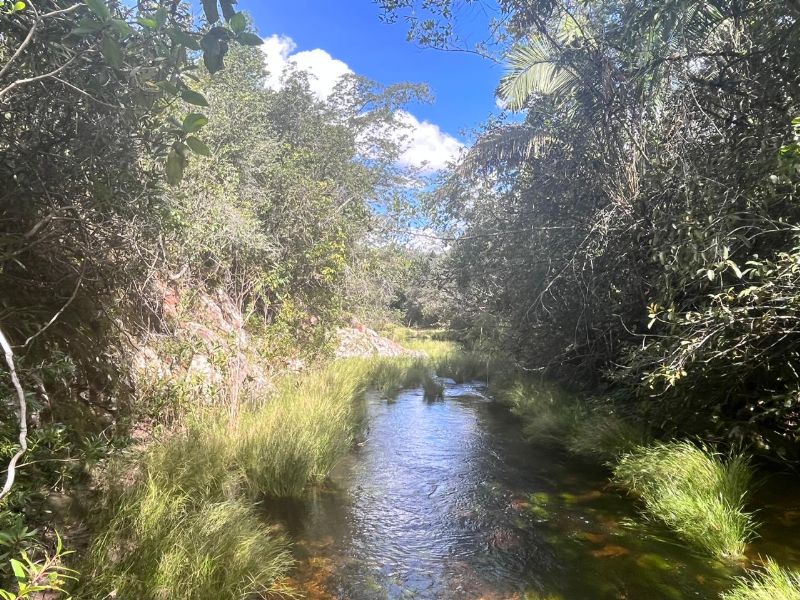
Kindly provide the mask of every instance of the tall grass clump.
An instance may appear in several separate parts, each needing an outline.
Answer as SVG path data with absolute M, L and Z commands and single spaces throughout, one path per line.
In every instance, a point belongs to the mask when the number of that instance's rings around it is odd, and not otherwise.
M 286 539 L 271 527 L 252 508 L 257 498 L 299 496 L 309 484 L 321 482 L 351 445 L 363 413 L 363 404 L 359 402 L 369 381 L 371 367 L 367 361 L 339 361 L 324 369 L 285 381 L 269 401 L 253 405 L 233 416 L 221 407 L 198 412 L 188 417 L 182 429 L 151 445 L 131 462 L 116 465 L 120 473 L 134 471 L 130 481 L 108 494 L 91 550 L 91 564 L 82 570 L 90 574 L 86 592 L 89 598 L 105 598 L 114 591 L 118 598 L 209 600 L 221 598 L 282 597 L 292 594 L 280 582 L 293 563 Z
M 768 560 L 762 569 L 758 570 L 746 577 L 740 578 L 737 585 L 732 590 L 722 594 L 722 600 L 800 600 L 800 572 L 782 569 L 773 560 Z
M 607 464 L 611 464 L 624 454 L 632 451 L 646 442 L 647 436 L 642 428 L 614 413 L 595 410 L 587 410 L 583 416 L 576 420 L 567 440 L 567 447 L 570 452 L 579 455 L 598 459 Z
M 433 401 L 445 398 L 444 397 L 445 386 L 439 380 L 434 377 L 429 375 L 422 383 L 423 394 L 424 400 Z
M 394 340 L 410 350 L 421 353 L 425 356 L 424 363 L 439 376 L 452 379 L 458 383 L 477 380 L 484 381 L 489 381 L 491 375 L 496 370 L 494 362 L 487 354 L 468 351 L 463 348 L 456 342 L 446 339 L 446 332 L 439 330 L 417 331 L 402 327 L 392 329 L 386 333 Z
M 392 397 L 403 389 L 420 386 L 430 374 L 431 368 L 423 357 L 393 357 L 391 358 L 378 358 L 364 359 L 360 361 L 368 371 L 367 380 L 369 387 L 376 390 L 387 397 Z
M 615 481 L 642 499 L 647 513 L 665 523 L 687 542 L 718 557 L 729 558 L 742 556 L 748 541 L 754 534 L 754 523 L 751 515 L 745 511 L 745 500 L 752 477 L 753 471 L 746 458 L 740 455 L 733 456 L 725 460 L 718 454 L 685 441 L 642 446 L 622 456 L 614 469 Z
M 368 361 L 348 360 L 334 363 L 326 369 L 308 374 L 297 380 L 285 382 L 276 398 L 261 407 L 243 415 L 232 433 L 239 441 L 235 460 L 241 467 L 251 496 L 294 497 L 301 495 L 308 484 L 321 482 L 328 474 L 337 460 L 351 448 L 357 428 L 363 415 L 363 406 L 355 400 L 363 396 L 369 382 L 370 368 Z
M 231 448 L 225 426 L 205 419 L 201 427 L 198 421 L 185 431 L 154 445 L 141 457 L 136 479 L 123 490 L 112 494 L 100 519 L 99 533 L 92 546 L 89 559 L 94 568 L 83 569 L 88 573 L 86 595 L 90 598 L 105 598 L 112 594 L 120 598 L 210 600 L 222 597 L 241 598 L 256 594 L 280 595 L 285 591 L 280 581 L 293 563 L 286 539 L 266 525 L 241 495 L 245 475 L 231 463 Z
M 493 394 L 513 412 L 523 422 L 523 434 L 530 440 L 536 442 L 563 442 L 571 433 L 584 415 L 584 408 L 576 398 L 549 384 L 516 379 L 494 390 Z

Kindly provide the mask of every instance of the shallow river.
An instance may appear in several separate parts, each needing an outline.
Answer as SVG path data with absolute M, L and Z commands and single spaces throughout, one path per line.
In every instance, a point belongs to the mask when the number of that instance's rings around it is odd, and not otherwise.
M 602 599 L 658 600 L 714 598 L 727 587 L 738 569 L 692 554 L 661 526 L 643 523 L 634 502 L 608 485 L 608 471 L 556 450 L 525 443 L 517 420 L 503 407 L 483 396 L 481 386 L 448 384 L 444 401 L 426 402 L 420 389 L 403 392 L 393 401 L 370 395 L 364 438 L 351 455 L 338 466 L 326 488 L 306 500 L 274 508 L 271 516 L 282 522 L 297 543 L 298 566 L 294 578 L 310 598 L 337 598 L 341 600 L 413 599 L 581 600 Z M 783 506 L 764 513 L 770 520 L 766 531 L 778 531 L 782 539 L 800 538 L 800 511 Z M 765 541 L 753 551 L 780 552 L 783 561 L 800 562 L 795 548 Z

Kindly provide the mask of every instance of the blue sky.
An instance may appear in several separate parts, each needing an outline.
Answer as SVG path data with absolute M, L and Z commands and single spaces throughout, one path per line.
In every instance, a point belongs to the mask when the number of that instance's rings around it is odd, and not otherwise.
M 276 65 L 288 60 L 319 74 L 321 93 L 325 87 L 323 80 L 347 69 L 383 83 L 406 81 L 428 83 L 435 98 L 433 104 L 413 105 L 409 107 L 415 125 L 421 125 L 421 143 L 428 145 L 428 153 L 437 152 L 436 144 L 443 143 L 442 152 L 452 150 L 453 144 L 447 138 L 454 137 L 461 141 L 467 141 L 462 132 L 476 127 L 496 111 L 494 91 L 502 72 L 502 68 L 486 59 L 460 52 L 454 53 L 420 48 L 406 40 L 406 24 L 401 21 L 391 25 L 379 21 L 379 8 L 370 0 L 239 0 L 238 9 L 249 12 L 253 17 L 259 34 L 268 40 L 268 55 Z M 486 36 L 489 16 L 479 8 L 460 17 L 459 27 L 466 38 L 476 42 Z M 444 138 L 436 139 L 438 129 Z

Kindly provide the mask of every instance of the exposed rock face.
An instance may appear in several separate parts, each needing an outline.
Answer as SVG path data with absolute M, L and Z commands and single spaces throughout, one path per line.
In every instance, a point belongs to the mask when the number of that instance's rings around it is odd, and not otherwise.
M 269 365 L 260 360 L 244 328 L 243 316 L 232 300 L 220 292 L 183 288 L 175 284 L 157 282 L 162 295 L 163 333 L 153 332 L 139 341 L 132 363 L 139 393 L 152 394 L 169 387 L 177 389 L 182 393 L 191 393 L 199 403 L 227 402 L 236 403 L 243 392 L 258 396 L 271 391 L 272 370 L 279 370 L 283 365 Z
M 354 323 L 352 327 L 346 328 L 340 328 L 337 332 L 339 339 L 339 345 L 336 351 L 336 358 L 370 357 L 379 356 L 393 357 L 402 356 L 424 356 L 423 353 L 412 351 L 389 339 L 381 336 L 375 331 L 366 327 L 362 324 Z

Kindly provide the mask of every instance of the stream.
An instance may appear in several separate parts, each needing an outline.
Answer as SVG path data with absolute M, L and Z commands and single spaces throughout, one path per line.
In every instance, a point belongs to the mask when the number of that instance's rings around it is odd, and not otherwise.
M 361 442 L 337 467 L 326 486 L 307 499 L 270 507 L 270 518 L 278 520 L 296 542 L 297 566 L 293 580 L 310 598 L 350 600 L 407 599 L 562 600 L 618 599 L 644 600 L 712 599 L 729 586 L 741 569 L 693 553 L 668 530 L 642 518 L 634 501 L 609 484 L 608 470 L 551 447 L 532 445 L 524 440 L 519 422 L 504 407 L 485 397 L 480 384 L 456 384 L 447 380 L 444 400 L 426 402 L 421 389 L 404 391 L 391 402 L 375 394 L 368 395 L 366 427 Z M 800 507 L 797 494 L 789 495 L 795 505 L 764 508 L 766 537 L 753 548 L 753 554 L 769 553 L 785 563 L 800 564 Z

